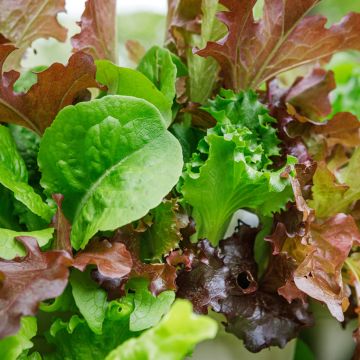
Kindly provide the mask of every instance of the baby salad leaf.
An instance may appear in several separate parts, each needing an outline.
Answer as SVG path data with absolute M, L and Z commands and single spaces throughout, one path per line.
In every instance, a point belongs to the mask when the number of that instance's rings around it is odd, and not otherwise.
M 72 289 L 72 293 L 76 304 L 91 330 L 96 334 L 102 334 L 102 327 L 105 316 L 107 305 L 107 293 L 97 285 L 90 277 L 90 271 L 83 273 L 77 270 L 72 270 L 70 277 L 70 282 Z
M 177 69 L 172 59 L 172 55 L 169 50 L 162 48 L 158 46 L 154 46 L 148 50 L 138 65 L 137 70 L 144 74 L 166 97 L 172 103 L 175 97 L 176 92 L 175 87 L 175 83 L 177 75 Z
M 135 292 L 134 299 L 134 310 L 130 316 L 130 331 L 142 331 L 158 324 L 163 315 L 169 311 L 171 305 L 174 301 L 175 297 L 175 291 L 165 291 L 157 296 L 152 295 L 148 288 L 148 281 L 141 278 L 134 278 L 126 286 Z
M 158 205 L 176 183 L 181 173 L 183 163 L 180 144 L 165 128 L 160 114 L 157 109 L 145 100 L 124 96 L 108 96 L 101 99 L 70 106 L 62 110 L 57 116 L 51 127 L 45 133 L 41 143 L 39 154 L 39 163 L 42 173 L 42 184 L 48 193 L 60 193 L 64 195 L 63 210 L 65 214 L 72 222 L 71 242 L 75 249 L 84 248 L 91 237 L 101 230 L 113 230 L 142 217 L 152 208 Z
M 75 51 L 82 51 L 90 55 L 95 59 L 107 59 L 117 63 L 116 38 L 116 0 L 109 0 L 105 1 L 97 0 L 87 0 L 84 11 L 82 15 L 81 20 L 78 24 L 82 31 L 71 38 L 71 43 Z
M 0 260 L 0 316 L 2 320 L 0 327 L 0 337 L 2 337 L 13 334 L 19 329 L 21 316 L 34 315 L 40 301 L 53 298 L 59 296 L 66 287 L 69 273 L 68 268 L 71 263 L 71 260 L 67 253 L 62 251 L 50 251 L 42 253 L 35 238 L 24 236 L 17 239 L 26 247 L 27 255 L 21 258 L 16 258 L 12 260 Z
M 25 127 L 41 135 L 54 119 L 57 113 L 64 107 L 73 103 L 76 99 L 79 93 L 85 89 L 92 87 L 100 87 L 95 80 L 96 69 L 92 58 L 88 55 L 80 52 L 71 56 L 67 65 L 55 63 L 45 70 L 37 74 L 38 81 L 25 93 L 15 93 L 13 89 L 15 83 L 19 76 L 19 72 L 13 71 L 2 73 L 2 66 L 6 58 L 15 48 L 11 45 L 0 45 L 0 120 L 4 122 L 17 124 Z
M 215 337 L 217 330 L 217 325 L 215 321 L 207 317 L 193 314 L 191 306 L 189 302 L 182 300 L 177 300 L 172 307 L 170 311 L 162 320 L 158 325 L 146 331 L 138 339 L 130 339 L 111 352 L 106 358 L 106 360 L 135 360 L 140 359 L 155 360 L 165 358 L 168 360 L 180 360 L 190 353 L 197 343 L 207 339 L 211 339 Z
M 32 348 L 33 344 L 30 339 L 36 335 L 37 331 L 37 322 L 35 317 L 21 317 L 21 325 L 20 329 L 18 333 L 0 340 L 0 353 L 1 359 L 6 360 L 11 360 L 18 359 L 18 356 L 25 350 Z
M 17 151 L 15 143 L 10 133 L 9 129 L 4 126 L 0 126 L 0 184 L 13 192 L 15 198 L 26 206 L 31 211 L 45 220 L 50 221 L 52 214 L 50 207 L 43 202 L 41 198 L 27 182 L 28 176 L 25 164 L 23 160 Z
M 360 28 L 360 14 L 352 13 L 343 18 L 341 22 L 333 25 L 329 28 L 325 27 L 327 19 L 318 15 L 314 16 L 306 16 L 320 0 L 265 0 L 262 19 L 258 22 L 254 20 L 253 10 L 256 0 L 219 0 L 229 11 L 219 12 L 219 18 L 228 27 L 228 34 L 217 42 L 209 42 L 205 48 L 197 52 L 198 55 L 206 57 L 211 56 L 219 62 L 224 78 L 224 86 L 237 91 L 249 88 L 257 88 L 264 82 L 282 72 L 304 64 L 327 58 L 335 52 L 351 49 L 360 50 L 360 41 L 358 35 Z
M 147 76 L 138 71 L 127 68 L 119 67 L 108 61 L 104 60 L 100 60 L 96 62 L 97 67 L 96 78 L 100 83 L 107 86 L 108 90 L 108 94 L 132 96 L 146 100 L 155 106 L 160 112 L 162 116 L 164 124 L 168 127 L 172 121 L 172 114 L 171 109 L 173 100 L 168 98 L 168 95 L 164 95 L 156 86 L 154 83 L 149 80 Z
M 279 153 L 276 131 L 270 124 L 275 120 L 269 116 L 266 108 L 257 101 L 257 97 L 254 92 L 241 93 L 237 95 L 230 91 L 223 91 L 221 96 L 217 97 L 206 110 L 214 116 L 218 123 L 215 128 L 209 130 L 204 142 L 200 142 L 199 149 L 203 154 L 195 154 L 184 175 L 184 184 L 181 190 L 185 200 L 194 208 L 193 214 L 197 227 L 197 238 L 207 238 L 215 246 L 223 236 L 234 212 L 241 208 L 250 208 L 265 216 L 280 209 L 293 196 L 288 179 L 281 178 L 285 168 L 275 171 L 267 170 L 267 166 L 271 164 L 270 157 Z M 204 163 L 200 157 L 209 156 Z
M 132 267 L 132 260 L 131 255 L 127 250 L 124 244 L 116 242 L 110 242 L 105 239 L 100 241 L 94 238 L 86 247 L 85 250 L 78 252 L 75 257 L 73 266 L 83 272 L 87 265 L 96 265 L 101 275 L 110 278 L 121 278 L 128 274 Z
M 61 12 L 65 12 L 65 0 L 56 0 L 44 3 L 38 0 L 22 0 L 18 1 L 4 0 L 0 4 L 0 33 L 17 46 L 21 50 L 16 55 L 19 62 L 26 49 L 37 39 L 52 37 L 62 42 L 66 41 L 67 29 L 60 25 L 57 19 L 57 15 Z
M 146 259 L 161 259 L 163 255 L 167 254 L 176 247 L 182 238 L 180 229 L 187 227 L 188 218 L 179 212 L 179 206 L 174 199 L 171 200 L 165 200 L 158 206 L 149 212 L 149 221 L 151 221 L 150 227 L 143 233 L 141 244 L 142 257 Z
M 48 342 L 54 345 L 57 350 L 44 359 L 71 360 L 104 359 L 110 351 L 130 337 L 138 335 L 129 331 L 129 321 L 130 315 L 133 310 L 133 300 L 129 297 L 125 297 L 120 300 L 110 302 L 108 308 L 103 325 L 103 333 L 100 335 L 94 333 L 83 319 L 76 315 L 71 318 L 67 323 L 58 319 L 53 323 L 47 336 Z
M 46 229 L 37 231 L 29 232 L 18 232 L 6 229 L 0 229 L 0 258 L 8 260 L 21 256 L 25 256 L 25 252 L 24 247 L 14 238 L 21 236 L 28 236 L 36 238 L 38 244 L 41 248 L 49 243 L 53 236 L 54 228 L 48 228 Z

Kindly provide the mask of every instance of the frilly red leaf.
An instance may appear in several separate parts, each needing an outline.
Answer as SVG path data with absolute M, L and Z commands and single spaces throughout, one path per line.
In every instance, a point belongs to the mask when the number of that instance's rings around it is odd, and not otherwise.
M 63 65 L 59 63 L 55 63 L 45 70 L 37 74 L 38 79 L 37 83 L 32 86 L 27 93 L 14 93 L 13 87 L 20 74 L 15 71 L 2 73 L 2 66 L 7 56 L 16 48 L 11 45 L 0 45 L 0 116 L 2 121 L 23 126 L 41 135 L 52 122 L 59 111 L 64 107 L 71 104 L 76 101 L 79 93 L 88 88 L 99 86 L 95 80 L 96 68 L 92 58 L 89 55 L 79 52 L 71 56 L 67 65 Z
M 41 252 L 35 238 L 22 236 L 17 238 L 25 247 L 27 251 L 27 256 L 10 260 L 0 260 L 0 316 L 1 320 L 0 329 L 0 337 L 4 337 L 15 333 L 19 330 L 21 316 L 35 315 L 40 302 L 61 295 L 67 284 L 68 280 L 69 270 L 68 269 L 72 262 L 71 257 L 64 251 L 53 251 Z
M 209 42 L 204 49 L 197 51 L 198 55 L 206 57 L 211 56 L 217 60 L 221 67 L 225 87 L 238 91 L 242 89 L 255 88 L 280 73 L 301 65 L 323 59 L 327 59 L 335 52 L 350 49 L 360 49 L 360 14 L 350 13 L 339 23 L 326 28 L 327 19 L 320 16 L 306 16 L 320 0 L 265 0 L 263 16 L 259 23 L 253 19 L 253 8 L 256 2 L 255 0 L 223 0 L 219 2 L 229 10 L 219 13 L 219 18 L 228 28 L 228 34 L 222 39 L 217 42 Z

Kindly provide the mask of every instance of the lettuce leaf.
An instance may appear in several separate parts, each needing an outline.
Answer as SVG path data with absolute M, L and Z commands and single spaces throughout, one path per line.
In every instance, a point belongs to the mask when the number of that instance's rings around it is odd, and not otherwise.
M 72 223 L 71 242 L 75 249 L 84 248 L 90 238 L 100 230 L 112 230 L 142 217 L 152 208 L 158 205 L 176 183 L 181 173 L 183 161 L 180 144 L 164 127 L 160 114 L 154 106 L 144 100 L 126 96 L 108 96 L 97 100 L 68 107 L 59 113 L 52 126 L 46 132 L 41 142 L 39 154 L 39 163 L 42 174 L 41 182 L 48 194 L 59 193 L 64 194 L 63 211 Z
M 195 345 L 201 341 L 214 338 L 217 331 L 217 325 L 215 321 L 207 317 L 196 315 L 192 313 L 192 308 L 189 302 L 182 300 L 177 300 L 174 304 L 169 312 L 158 325 L 143 333 L 139 338 L 128 340 L 110 353 L 105 360 L 136 360 L 140 359 L 149 360 L 155 360 L 165 358 L 168 360 L 180 360 L 190 353 Z
M 266 108 L 257 101 L 257 96 L 252 91 L 235 94 L 231 91 L 223 91 L 205 110 L 209 111 L 215 118 L 218 123 L 216 127 L 209 130 L 204 140 L 199 143 L 199 152 L 194 154 L 191 162 L 187 164 L 187 169 L 184 175 L 184 183 L 181 189 L 184 198 L 193 208 L 193 216 L 197 225 L 197 238 L 207 238 L 213 245 L 217 245 L 224 235 L 230 220 L 235 211 L 242 208 L 249 208 L 262 215 L 267 216 L 281 209 L 292 197 L 292 191 L 288 180 L 282 176 L 285 168 L 274 171 L 267 169 L 272 164 L 271 157 L 279 154 L 278 143 L 275 130 L 271 125 L 274 119 L 269 116 Z M 294 161 L 289 157 L 288 166 Z

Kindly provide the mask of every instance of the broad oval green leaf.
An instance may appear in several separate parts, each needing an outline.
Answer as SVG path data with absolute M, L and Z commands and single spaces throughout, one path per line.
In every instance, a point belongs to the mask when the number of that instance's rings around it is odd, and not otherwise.
M 97 69 L 96 80 L 102 84 L 107 86 L 109 95 L 120 95 L 131 96 L 144 99 L 153 104 L 160 112 L 162 116 L 164 124 L 168 127 L 172 121 L 172 101 L 161 92 L 145 75 L 138 71 L 132 69 L 120 67 L 106 60 L 98 60 L 96 63 Z
M 17 150 L 15 143 L 8 128 L 0 125 L 0 184 L 6 188 L 13 192 L 15 198 L 26 206 L 31 211 L 45 220 L 50 221 L 53 213 L 50 207 L 43 202 L 41 198 L 27 182 L 28 180 L 28 175 L 25 164 Z
M 90 238 L 100 230 L 112 230 L 140 218 L 160 203 L 162 199 L 178 181 L 183 166 L 181 147 L 176 138 L 166 130 L 160 114 L 156 108 L 145 100 L 126 96 L 108 96 L 100 99 L 67 107 L 58 114 L 51 127 L 46 130 L 40 146 L 39 157 L 39 164 L 42 171 L 42 183 L 48 194 L 59 193 L 64 195 L 63 210 L 72 223 L 71 243 L 75 249 L 84 248 Z

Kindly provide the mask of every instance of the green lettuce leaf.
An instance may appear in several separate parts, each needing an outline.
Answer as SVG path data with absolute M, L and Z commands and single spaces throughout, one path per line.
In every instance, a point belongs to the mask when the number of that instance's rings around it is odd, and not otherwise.
M 25 256 L 26 252 L 23 246 L 20 242 L 15 240 L 15 237 L 22 236 L 28 236 L 36 238 L 37 241 L 40 247 L 47 245 L 53 237 L 54 228 L 47 228 L 43 230 L 36 231 L 30 232 L 18 232 L 6 229 L 0 229 L 0 258 L 9 260 L 14 258 L 17 256 Z
M 170 200 L 165 200 L 155 208 L 151 210 L 147 216 L 148 221 L 151 222 L 149 229 L 142 234 L 142 241 L 140 242 L 142 257 L 143 259 L 154 260 L 161 260 L 163 256 L 167 254 L 172 250 L 177 247 L 182 237 L 181 236 L 180 229 L 186 227 L 187 223 L 186 218 L 179 213 L 179 206 L 174 198 Z
M 107 295 L 106 291 L 100 288 L 90 277 L 90 271 L 88 270 L 83 273 L 77 270 L 73 269 L 70 278 L 70 282 L 72 289 L 72 293 L 76 304 L 80 312 L 86 320 L 89 327 L 95 334 L 102 334 L 102 327 L 106 312 L 107 306 Z
M 283 176 L 284 168 L 274 171 L 267 168 L 272 164 L 271 157 L 279 154 L 278 141 L 276 131 L 270 124 L 275 120 L 269 116 L 266 108 L 258 102 L 256 94 L 251 91 L 235 94 L 231 91 L 222 91 L 220 96 L 210 102 L 210 106 L 205 108 L 218 122 L 215 128 L 209 130 L 204 140 L 199 143 L 198 152 L 194 154 L 191 162 L 187 164 L 187 170 L 184 174 L 184 183 L 181 190 L 186 202 L 193 206 L 193 216 L 197 225 L 197 238 L 207 238 L 215 247 L 224 235 L 233 214 L 237 209 L 248 208 L 263 216 L 268 216 L 282 208 L 293 197 L 289 179 Z M 287 166 L 294 164 L 294 159 L 289 158 Z
M 109 95 L 120 95 L 131 96 L 146 100 L 155 106 L 161 113 L 164 124 L 168 127 L 172 121 L 172 113 L 171 109 L 172 105 L 172 101 L 159 90 L 145 75 L 138 71 L 127 68 L 119 67 L 107 60 L 99 60 L 96 62 L 97 68 L 96 78 L 98 82 L 107 86 Z
M 177 300 L 172 307 L 170 311 L 159 324 L 143 333 L 139 338 L 128 340 L 110 353 L 105 360 L 156 360 L 160 359 L 175 360 L 180 360 L 190 353 L 196 344 L 204 340 L 214 338 L 217 331 L 217 325 L 215 321 L 205 316 L 201 316 L 193 314 L 191 305 L 188 301 L 182 300 Z
M 104 359 L 111 350 L 131 337 L 137 336 L 137 333 L 132 333 L 129 329 L 129 323 L 130 315 L 134 308 L 133 304 L 133 300 L 131 296 L 127 296 L 119 300 L 110 302 L 106 314 L 101 335 L 94 333 L 89 327 L 85 320 L 76 315 L 72 316 L 68 323 L 59 319 L 54 322 L 50 328 L 50 332 L 46 335 L 47 341 L 55 347 L 54 352 L 43 356 L 45 360 L 75 360 Z
M 124 96 L 107 96 L 100 99 L 67 107 L 60 112 L 49 129 L 45 133 L 40 146 L 39 157 L 39 164 L 42 171 L 42 183 L 48 194 L 59 193 L 64 195 L 63 209 L 65 214 L 72 222 L 71 242 L 75 249 L 84 248 L 90 238 L 99 231 L 113 230 L 140 218 L 153 208 L 159 204 L 176 183 L 181 173 L 183 164 L 180 144 L 164 127 L 160 114 L 157 109 L 145 100 Z
M 0 125 L 0 184 L 13 192 L 15 198 L 22 203 L 35 214 L 47 221 L 50 221 L 53 213 L 49 206 L 43 202 L 41 198 L 27 182 L 28 180 L 28 173 L 24 162 L 17 150 L 15 143 L 8 128 Z
M 134 310 L 130 316 L 130 330 L 134 332 L 141 331 L 149 328 L 158 324 L 163 315 L 167 313 L 175 299 L 175 292 L 171 291 L 165 291 L 161 293 L 155 298 L 148 289 L 148 281 L 144 279 L 138 278 L 139 279 L 134 279 L 126 286 L 135 291 L 134 300 Z
M 21 327 L 18 333 L 14 335 L 4 338 L 0 340 L 0 358 L 3 360 L 15 360 L 21 355 L 23 351 L 29 349 L 33 347 L 33 343 L 29 340 L 36 335 L 37 331 L 37 322 L 35 317 L 21 317 Z
M 154 46 L 148 50 L 138 65 L 137 70 L 146 76 L 165 96 L 168 100 L 172 103 L 175 97 L 176 92 L 175 85 L 177 74 L 177 68 L 173 61 L 172 55 L 169 50 L 162 48 L 158 46 Z

